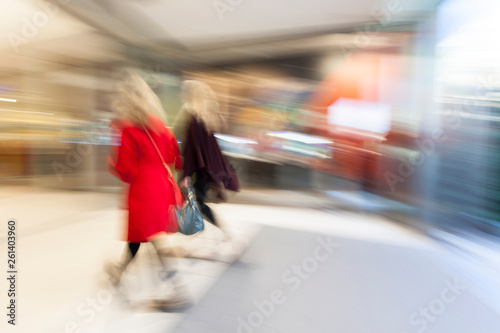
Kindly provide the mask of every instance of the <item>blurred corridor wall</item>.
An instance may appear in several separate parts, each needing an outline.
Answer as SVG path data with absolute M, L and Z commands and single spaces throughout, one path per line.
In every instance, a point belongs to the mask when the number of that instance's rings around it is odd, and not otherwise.
M 448 0 L 443 2 L 437 13 L 436 26 L 436 62 L 435 99 L 437 106 L 433 113 L 434 127 L 440 129 L 442 138 L 436 146 L 435 153 L 434 166 L 429 175 L 429 186 L 427 212 L 429 220 L 442 227 L 456 229 L 470 226 L 499 234 L 500 220 L 500 116 L 500 63 L 499 58 L 500 43 L 495 36 L 499 24 L 496 14 L 500 8 L 500 4 L 495 1 Z

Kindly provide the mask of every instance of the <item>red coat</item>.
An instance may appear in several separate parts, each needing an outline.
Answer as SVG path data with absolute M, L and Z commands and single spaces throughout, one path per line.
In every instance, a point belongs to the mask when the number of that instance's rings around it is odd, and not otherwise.
M 173 187 L 168 180 L 165 170 L 157 153 L 146 132 L 142 129 L 130 124 L 125 124 L 122 131 L 121 141 L 116 160 L 111 159 L 112 174 L 117 175 L 120 179 L 129 184 L 128 205 L 129 212 L 127 242 L 147 242 L 151 236 L 163 231 L 170 233 L 177 232 L 177 222 L 174 215 L 170 215 L 170 208 L 175 202 Z M 157 131 L 148 130 L 167 164 L 173 164 L 177 170 L 183 169 L 178 145 L 173 133 L 156 117 L 153 124 Z

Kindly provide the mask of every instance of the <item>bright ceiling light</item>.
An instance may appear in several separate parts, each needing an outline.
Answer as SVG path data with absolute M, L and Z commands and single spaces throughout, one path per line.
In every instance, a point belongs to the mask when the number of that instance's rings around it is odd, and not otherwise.
M 16 102 L 18 101 L 14 99 L 0 98 L 0 101 L 11 102 Z

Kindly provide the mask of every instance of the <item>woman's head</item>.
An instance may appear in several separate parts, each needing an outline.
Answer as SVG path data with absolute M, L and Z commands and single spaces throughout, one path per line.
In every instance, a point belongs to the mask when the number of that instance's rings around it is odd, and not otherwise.
M 135 125 L 140 126 L 151 126 L 152 115 L 156 116 L 166 123 L 166 117 L 159 99 L 157 96 L 140 76 L 134 73 L 128 73 L 125 78 L 117 86 L 117 94 L 113 102 L 113 110 L 118 113 L 120 117 L 127 119 Z
M 210 86 L 203 82 L 195 80 L 187 80 L 182 83 L 181 90 L 181 97 L 183 101 L 183 108 L 204 124 L 208 131 L 213 132 L 219 131 L 223 125 L 224 119 L 220 111 L 219 104 L 216 95 Z

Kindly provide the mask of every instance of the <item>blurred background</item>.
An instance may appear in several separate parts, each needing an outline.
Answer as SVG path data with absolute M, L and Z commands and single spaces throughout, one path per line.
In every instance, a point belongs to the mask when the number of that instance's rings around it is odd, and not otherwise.
M 498 147 L 497 99 L 498 95 L 497 60 L 499 46 L 494 38 L 496 5 L 487 1 L 482 5 L 463 0 L 448 1 L 370 0 L 345 3 L 318 0 L 313 2 L 209 1 L 170 2 L 166 1 L 7 1 L 2 1 L 2 24 L 0 101 L 1 133 L 0 149 L 1 183 L 76 190 L 115 191 L 120 185 L 106 170 L 106 156 L 111 145 L 120 144 L 109 124 L 113 116 L 110 107 L 116 81 L 124 70 L 133 70 L 141 74 L 160 97 L 172 125 L 180 106 L 179 85 L 184 78 L 198 78 L 210 84 L 216 91 L 229 121 L 226 130 L 218 136 L 221 147 L 236 166 L 245 187 L 322 191 L 336 198 L 351 200 L 350 193 L 360 191 L 393 201 L 400 212 L 417 216 L 421 223 L 453 228 L 470 227 L 496 232 L 499 218 Z
M 103 193 L 114 199 L 122 190 L 122 184 L 107 172 L 107 154 L 121 141 L 110 124 L 114 116 L 110 106 L 117 81 L 126 70 L 139 73 L 159 96 L 171 125 L 175 120 L 180 107 L 180 83 L 185 79 L 199 79 L 214 87 L 229 125 L 216 135 L 221 147 L 240 177 L 243 190 L 228 201 L 235 204 L 321 206 L 359 212 L 367 219 L 376 214 L 432 238 L 447 238 L 446 234 L 495 247 L 500 230 L 500 41 L 497 37 L 500 3 L 492 0 L 359 0 L 346 2 L 318 0 L 193 0 L 175 1 L 153 0 L 2 0 L 0 10 L 0 187 L 40 193 L 59 191 Z M 27 209 L 31 202 L 21 202 Z

